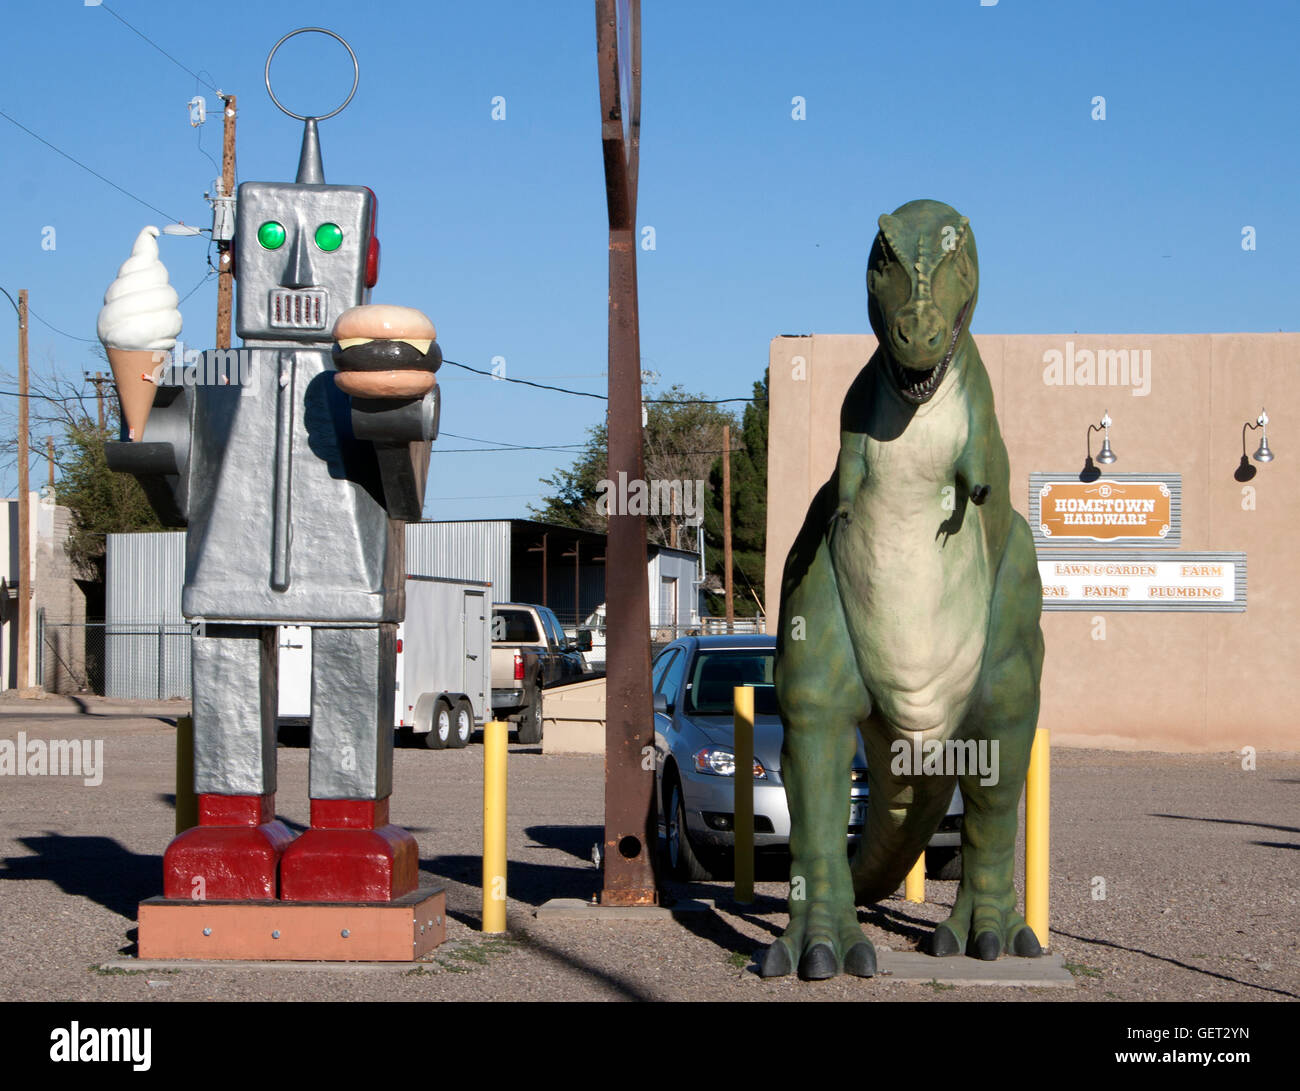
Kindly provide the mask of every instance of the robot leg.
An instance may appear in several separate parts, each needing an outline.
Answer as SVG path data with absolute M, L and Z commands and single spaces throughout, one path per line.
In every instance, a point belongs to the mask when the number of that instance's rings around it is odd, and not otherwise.
M 296 839 L 281 862 L 281 897 L 287 901 L 356 902 L 394 900 L 416 889 L 418 882 L 418 846 L 410 833 L 389 823 L 389 798 L 392 789 L 396 625 L 336 628 L 314 627 L 312 635 L 312 718 L 309 781 L 311 827 Z
M 278 650 L 275 628 L 211 624 L 192 641 L 192 680 L 195 741 L 195 784 L 200 825 L 176 836 L 164 854 L 164 896 L 170 898 L 201 900 L 268 900 L 277 898 L 278 865 L 293 835 L 275 817 Z

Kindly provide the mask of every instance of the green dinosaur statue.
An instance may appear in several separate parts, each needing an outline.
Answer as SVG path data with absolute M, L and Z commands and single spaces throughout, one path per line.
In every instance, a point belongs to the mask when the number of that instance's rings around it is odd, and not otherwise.
M 781 759 L 791 815 L 790 926 L 762 957 L 765 978 L 797 971 L 805 980 L 876 973 L 876 957 L 858 922 L 855 905 L 873 903 L 895 891 L 943 819 L 958 780 L 965 801 L 961 881 L 953 912 L 932 934 L 930 953 L 996 959 L 1004 951 L 1037 957 L 1041 946 L 1017 909 L 1013 878 L 1018 806 L 1037 722 L 1043 643 L 1040 629 L 1041 587 L 1029 525 L 1010 506 L 1008 457 L 996 422 L 991 384 L 968 328 L 978 292 L 977 248 L 967 219 L 946 204 L 918 199 L 880 217 L 867 271 L 869 317 L 880 346 L 853 382 L 841 409 L 841 448 L 835 473 L 814 499 L 783 573 L 775 683 L 786 735 Z M 973 741 L 998 757 L 995 778 L 905 764 L 898 755 L 933 740 Z M 856 731 L 863 737 L 869 769 L 869 804 L 864 836 L 850 862 L 844 843 Z

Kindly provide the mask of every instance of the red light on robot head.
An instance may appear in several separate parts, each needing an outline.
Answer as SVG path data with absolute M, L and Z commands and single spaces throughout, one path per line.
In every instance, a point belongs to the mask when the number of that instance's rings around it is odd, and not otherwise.
M 365 269 L 365 286 L 372 289 L 377 282 L 379 268 L 380 247 L 376 232 L 377 220 L 377 199 L 372 190 L 366 187 L 371 196 L 371 213 Z

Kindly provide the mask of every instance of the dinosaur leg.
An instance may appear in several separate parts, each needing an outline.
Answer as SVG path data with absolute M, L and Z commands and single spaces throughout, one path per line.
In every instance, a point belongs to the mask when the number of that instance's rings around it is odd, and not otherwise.
M 793 554 L 783 601 L 775 680 L 785 729 L 781 766 L 791 815 L 791 862 L 790 923 L 784 934 L 768 948 L 760 966 L 763 977 L 782 976 L 796 969 L 804 980 L 825 979 L 842 972 L 871 977 L 876 971 L 875 952 L 858 924 L 846 848 L 852 762 L 856 744 L 856 725 L 869 714 L 870 701 L 854 660 L 825 541 L 808 542 L 807 564 L 799 564 Z
M 970 773 L 959 778 L 965 805 L 962 839 L 963 875 L 952 914 L 934 932 L 932 950 L 935 955 L 969 954 L 984 960 L 994 960 L 1003 952 L 1034 957 L 1042 954 L 1040 944 L 1016 908 L 1017 898 L 1013 883 L 1019 805 L 1037 723 L 1043 642 L 1038 624 L 1041 592 L 1028 527 L 1018 518 L 1012 528 L 997 581 L 990 620 L 990 639 L 978 703 L 969 716 L 965 734 L 992 756 L 992 743 L 998 746 L 990 777 Z
M 869 778 L 868 814 L 864 834 L 851 864 L 857 904 L 869 905 L 895 892 L 928 843 L 949 808 L 957 778 L 951 775 L 921 773 L 911 739 L 903 739 L 909 751 L 897 756 L 890 742 L 894 735 L 874 716 L 863 731 Z M 906 757 L 909 776 L 893 770 L 899 765 L 895 757 Z

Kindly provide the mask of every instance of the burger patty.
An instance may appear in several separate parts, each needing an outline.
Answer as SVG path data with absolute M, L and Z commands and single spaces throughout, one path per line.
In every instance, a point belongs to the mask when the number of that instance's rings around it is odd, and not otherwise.
M 340 370 L 353 371 L 421 370 L 436 372 L 442 364 L 442 353 L 436 341 L 432 342 L 427 353 L 422 353 L 414 346 L 401 340 L 372 340 L 341 350 L 336 346 L 334 352 L 336 363 Z

